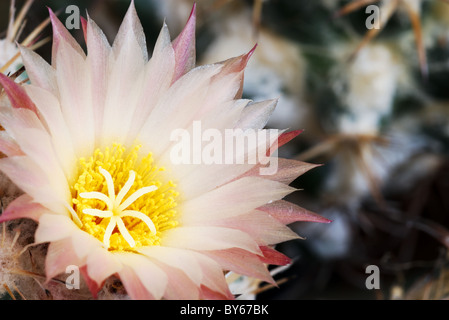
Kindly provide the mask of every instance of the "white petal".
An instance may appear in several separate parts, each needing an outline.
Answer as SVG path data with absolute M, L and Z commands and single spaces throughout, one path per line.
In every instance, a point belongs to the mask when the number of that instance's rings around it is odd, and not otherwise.
M 248 129 L 248 128 L 261 129 L 265 126 L 269 118 L 274 111 L 278 100 L 268 100 L 264 101 L 250 104 L 244 109 L 242 113 L 241 118 L 236 126 L 237 128 Z
M 107 144 L 112 142 L 124 143 L 124 140 L 133 124 L 131 122 L 133 118 L 142 87 L 145 67 L 145 61 L 143 57 L 138 42 L 131 36 L 124 39 L 124 47 L 120 50 L 119 54 L 114 61 L 109 74 L 107 92 L 103 117 L 103 134 L 109 140 L 103 140 L 102 143 Z
M 201 283 L 202 276 L 202 272 L 194 253 L 188 250 L 173 248 L 169 247 L 153 246 L 140 248 L 138 251 L 143 254 L 154 259 L 158 260 L 163 263 L 181 270 L 187 274 L 189 278 L 197 284 Z
M 96 247 L 88 256 L 86 262 L 87 266 L 87 270 L 89 277 L 96 281 L 100 285 L 105 279 L 114 274 L 120 271 L 123 267 L 121 261 L 112 253 L 101 247 Z
M 51 136 L 54 146 L 54 150 L 67 177 L 70 179 L 73 172 L 73 168 L 76 157 L 74 152 L 71 134 L 63 117 L 60 104 L 56 97 L 49 92 L 33 85 L 29 85 L 24 88 L 33 101 L 43 118 Z
M 189 225 L 217 219 L 222 219 L 243 214 L 269 202 L 281 199 L 288 194 L 294 191 L 295 189 L 279 182 L 269 180 L 256 177 L 245 177 L 231 182 L 225 185 L 201 195 L 196 198 L 189 200 L 180 205 L 180 212 L 182 212 L 181 223 L 185 225 Z
M 25 66 L 27 74 L 32 84 L 37 86 L 50 92 L 56 96 L 58 91 L 55 75 L 55 71 L 43 58 L 33 51 L 25 47 L 20 46 L 20 50 L 22 59 Z
M 131 123 L 133 124 L 129 130 L 127 139 L 128 143 L 133 143 L 138 133 L 163 94 L 167 91 L 171 84 L 173 76 L 175 63 L 174 53 L 166 25 L 165 24 L 161 31 L 155 46 L 152 58 L 150 60 L 144 67 L 144 74 L 142 82 L 142 89 Z
M 90 92 L 91 82 L 90 75 L 87 71 L 87 64 L 83 57 L 78 54 L 70 45 L 61 39 L 56 56 L 57 65 L 56 74 L 60 97 L 60 103 L 62 112 L 66 123 L 70 131 L 76 153 L 79 157 L 90 155 L 93 151 L 93 147 L 95 140 L 94 120 L 92 102 Z
M 201 107 L 204 102 L 207 95 L 207 90 L 211 77 L 219 72 L 222 66 L 218 65 L 209 65 L 195 68 L 175 82 L 163 96 L 153 110 L 150 116 L 145 123 L 140 133 L 139 139 L 146 142 L 147 145 L 151 146 L 151 151 L 155 154 L 161 154 L 169 146 L 170 136 L 173 130 L 183 128 L 187 128 L 191 123 L 195 114 Z
M 73 247 L 76 254 L 79 258 L 84 258 L 88 256 L 92 251 L 96 250 L 96 248 L 100 248 L 104 249 L 102 243 L 96 238 L 90 234 L 86 232 L 80 230 L 80 232 L 73 233 L 71 238 Z
M 148 55 L 146 45 L 145 35 L 141 24 L 139 19 L 133 2 L 132 1 L 122 22 L 113 44 L 112 48 L 117 57 L 121 51 L 121 50 L 126 49 L 126 43 L 128 38 L 132 37 L 139 45 L 141 55 L 145 61 L 148 60 Z
M 87 49 L 88 53 L 86 61 L 89 67 L 89 70 L 92 81 L 95 85 L 91 89 L 93 113 L 95 125 L 95 133 L 96 137 L 100 135 L 101 131 L 105 104 L 107 94 L 107 90 L 109 75 L 109 69 L 111 61 L 111 48 L 102 30 L 97 26 L 93 20 L 88 17 L 86 41 Z
M 35 234 L 35 240 L 37 243 L 50 242 L 60 240 L 69 237 L 76 232 L 82 232 L 74 223 L 72 220 L 65 216 L 59 215 L 49 214 L 45 214 L 40 217 L 38 227 Z
M 258 246 L 249 235 L 241 231 L 227 228 L 214 227 L 185 226 L 187 227 L 179 227 L 168 230 L 163 233 L 162 245 L 165 246 L 195 250 L 199 251 L 204 250 L 220 250 L 235 247 L 243 249 L 254 253 L 259 254 L 260 250 Z
M 152 294 L 155 299 L 160 299 L 163 295 L 167 286 L 168 280 L 166 273 L 157 266 L 148 258 L 144 256 L 133 253 L 117 253 L 116 255 L 124 265 L 131 267 L 141 282 L 148 291 Z
M 21 190 L 28 194 L 37 202 L 48 208 L 50 211 L 59 213 L 65 215 L 70 216 L 70 214 L 65 207 L 64 202 L 65 198 L 58 197 L 58 193 L 52 188 L 47 176 L 31 159 L 25 156 L 14 156 L 16 157 L 11 157 L 0 159 L 0 170 L 4 172 Z
M 52 189 L 55 197 L 65 200 L 70 197 L 70 193 L 66 177 L 60 166 L 59 162 L 53 151 L 53 147 L 49 135 L 41 130 L 37 129 L 22 129 L 21 131 L 16 133 L 16 139 L 19 143 L 23 152 L 35 162 L 45 174 Z
M 250 213 L 229 219 L 213 223 L 213 225 L 224 227 L 235 228 L 241 230 L 250 235 L 259 245 L 272 245 L 291 240 L 301 238 L 289 228 L 265 212 L 255 210 Z

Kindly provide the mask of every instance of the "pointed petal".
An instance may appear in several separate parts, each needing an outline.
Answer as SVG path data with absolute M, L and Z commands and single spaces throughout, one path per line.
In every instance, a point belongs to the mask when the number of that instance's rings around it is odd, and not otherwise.
M 11 137 L 11 136 L 4 131 L 0 131 L 0 152 L 4 153 L 7 156 L 20 156 L 24 155 L 19 146 Z
M 146 120 L 149 116 L 157 104 L 159 100 L 164 95 L 171 85 L 175 67 L 175 62 L 174 51 L 171 44 L 167 26 L 164 24 L 162 29 L 156 42 L 152 57 L 144 68 L 144 74 L 142 82 L 142 88 L 132 120 L 132 125 L 128 133 L 128 142 L 133 143 Z
M 156 246 L 152 246 L 150 247 L 145 247 L 138 250 L 141 253 L 151 258 L 152 258 L 172 267 L 177 268 L 185 272 L 188 277 L 198 285 L 201 281 L 202 277 L 202 274 L 199 263 L 197 261 L 194 255 L 187 250 L 180 249 L 168 247 Z
M 96 134 L 100 134 L 100 129 L 102 125 L 103 116 L 107 93 L 107 88 L 108 84 L 111 48 L 107 39 L 103 32 L 89 16 L 86 27 L 86 41 L 88 54 L 87 59 L 91 79 L 95 86 L 93 86 L 91 91 L 94 122 L 95 122 Z
M 146 145 L 151 145 L 151 151 L 155 154 L 162 154 L 170 145 L 170 138 L 171 134 L 174 130 L 187 127 L 192 124 L 194 116 L 206 101 L 207 91 L 211 77 L 219 72 L 222 67 L 218 65 L 208 65 L 193 69 L 173 84 L 159 100 L 141 129 L 139 139 L 146 142 Z
M 271 147 L 268 152 L 268 155 L 272 155 L 276 150 L 296 137 L 304 131 L 305 130 L 293 130 L 295 131 L 286 132 L 282 133 L 277 140 Z
M 88 276 L 87 267 L 85 264 L 84 266 L 80 267 L 80 272 L 82 275 L 94 299 L 97 299 L 98 293 L 103 285 L 100 285 L 100 286 L 93 280 Z
M 102 247 L 97 247 L 91 251 L 86 260 L 87 270 L 88 276 L 100 286 L 104 281 L 108 277 L 122 270 L 123 266 L 120 260 L 112 253 L 108 251 Z
M 45 263 L 45 267 L 47 282 L 52 278 L 66 271 L 66 269 L 69 265 L 73 265 L 80 266 L 84 264 L 82 259 L 79 258 L 75 253 L 73 249 L 72 243 L 70 238 L 66 238 L 61 240 L 52 242 L 50 243 L 47 251 Z
M 215 292 L 215 296 L 219 296 L 223 299 L 233 299 L 233 296 L 226 281 L 223 271 L 223 268 L 213 259 L 207 256 L 197 252 L 196 256 L 201 267 L 203 275 L 202 284 L 201 288 L 202 290 L 201 294 L 204 294 L 206 289 L 210 289 L 209 293 Z
M 69 180 L 73 172 L 73 166 L 76 159 L 75 151 L 73 145 L 71 134 L 62 113 L 60 104 L 57 98 L 51 93 L 43 89 L 33 85 L 27 85 L 26 91 L 30 98 L 34 101 L 36 106 L 39 111 L 42 118 L 45 123 L 52 140 L 53 147 L 60 164 L 64 171 Z
M 289 184 L 295 180 L 298 177 L 302 175 L 312 169 L 321 166 L 318 164 L 313 164 L 291 159 L 278 158 L 278 168 L 277 172 L 273 175 L 267 175 L 266 178 L 281 182 L 282 183 Z
M 165 264 L 157 260 L 152 261 L 162 270 L 168 275 L 167 280 L 167 285 L 163 297 L 166 300 L 194 300 L 199 299 L 199 288 L 198 284 L 194 283 L 191 278 L 189 278 L 183 270 Z
M 82 27 L 84 38 L 87 43 L 87 21 L 84 17 L 80 17 L 80 19 Z
M 149 60 L 148 59 L 148 55 L 145 36 L 141 23 L 138 16 L 134 5 L 134 1 L 131 1 L 130 5 L 124 18 L 122 22 L 113 44 L 112 49 L 116 57 L 118 57 L 121 51 L 126 48 L 126 44 L 129 40 L 130 37 L 137 42 L 140 49 L 141 58 L 145 61 Z
M 195 43 L 196 10 L 196 4 L 194 4 L 188 20 L 186 25 L 181 33 L 173 42 L 173 46 L 175 53 L 176 66 L 175 73 L 173 78 L 173 82 L 177 81 L 180 77 L 192 69 L 195 65 L 196 54 Z
M 127 136 L 130 129 L 133 125 L 132 121 L 142 89 L 145 68 L 146 58 L 142 56 L 140 45 L 134 36 L 131 35 L 123 39 L 122 48 L 114 54 L 115 58 L 114 63 L 112 64 L 108 73 L 108 83 L 107 92 L 103 116 L 103 135 L 113 140 L 109 141 L 102 141 L 105 143 L 124 143 L 123 139 Z M 126 112 L 124 112 L 124 106 L 126 106 Z
M 278 101 L 277 99 L 274 100 L 268 100 L 256 103 L 251 103 L 245 108 L 244 108 L 239 121 L 236 126 L 238 128 L 247 129 L 251 128 L 256 129 L 260 129 L 264 128 L 269 118 L 272 114 L 275 108 Z
M 14 108 L 23 108 L 28 109 L 37 114 L 37 111 L 35 105 L 27 95 L 24 89 L 18 84 L 8 77 L 1 73 L 0 74 L 0 84 L 5 91 L 11 103 Z
M 223 62 L 224 68 L 223 68 L 225 73 L 236 73 L 237 77 L 236 81 L 239 83 L 239 87 L 235 94 L 234 99 L 242 99 L 244 80 L 244 71 L 249 61 L 257 46 L 256 44 L 249 52 L 241 56 L 229 59 Z
M 299 221 L 317 222 L 324 223 L 329 223 L 332 221 L 323 217 L 322 217 L 317 214 L 302 208 L 292 203 L 283 200 L 279 200 L 272 203 L 267 204 L 258 208 L 258 210 L 264 211 L 266 212 L 284 224 L 288 224 Z
M 162 245 L 166 246 L 203 251 L 228 249 L 235 247 L 243 249 L 256 254 L 260 253 L 259 247 L 249 235 L 241 231 L 227 228 L 206 226 L 208 227 L 189 227 L 185 226 L 175 228 L 165 231 L 162 241 Z
M 90 90 L 91 82 L 90 74 L 88 72 L 87 63 L 84 57 L 77 53 L 68 42 L 63 39 L 59 39 L 58 49 L 54 57 L 58 65 L 56 69 L 56 77 L 60 95 L 59 100 L 62 112 L 66 123 L 70 131 L 75 151 L 79 156 L 93 152 L 94 134 L 94 122 L 92 102 Z
M 65 42 L 82 57 L 85 58 L 85 54 L 84 52 L 78 43 L 57 17 L 51 9 L 49 9 L 49 12 L 52 25 L 53 33 L 52 61 L 52 67 L 59 67 L 56 60 L 57 52 L 61 49 L 59 48 L 61 40 Z
M 119 275 L 121 281 L 131 299 L 136 300 L 153 300 L 155 299 L 142 283 L 139 277 L 136 273 L 132 268 L 128 266 L 124 266 L 120 272 Z
M 21 54 L 21 56 L 27 72 L 27 74 L 32 84 L 46 90 L 50 91 L 52 94 L 57 96 L 58 92 L 57 85 L 55 77 L 55 71 L 43 58 L 33 51 L 23 46 L 19 46 Z
M 181 212 L 183 212 L 182 221 L 183 225 L 190 225 L 207 221 L 227 218 L 243 214 L 271 201 L 275 201 L 282 198 L 295 190 L 295 189 L 284 184 L 265 179 L 253 177 L 246 177 L 241 179 L 236 180 L 221 187 L 208 192 L 196 198 L 187 201 L 181 205 Z M 209 210 L 212 202 L 214 205 L 214 210 Z M 231 200 L 233 205 L 229 206 Z
M 161 299 L 166 289 L 168 281 L 167 274 L 147 257 L 133 253 L 122 253 L 116 254 L 123 264 L 131 268 L 134 274 L 138 279 L 138 280 L 151 295 L 156 299 Z M 131 289 L 135 288 L 135 284 L 131 284 L 127 281 L 125 281 L 125 289 L 129 289 L 127 285 L 131 285 Z M 140 299 L 143 297 L 139 297 L 140 293 L 139 292 L 135 298 Z M 119 274 L 122 279 L 122 270 Z M 131 293 L 135 296 L 135 291 Z
M 312 169 L 320 166 L 320 165 L 308 163 L 292 159 L 276 158 L 271 158 L 277 161 L 277 167 L 276 171 L 271 174 L 267 175 L 263 175 L 264 178 L 271 180 L 277 181 L 288 185 L 301 175 Z M 243 176 L 259 176 L 262 168 L 265 166 L 261 165 L 257 165 L 250 170 L 246 172 Z M 269 162 L 271 165 L 272 161 Z
M 266 246 L 261 246 L 260 248 L 263 254 L 263 258 L 260 258 L 262 262 L 269 264 L 274 265 L 282 266 L 290 264 L 292 261 L 290 258 L 278 251 L 270 247 Z
M 27 218 L 31 219 L 37 222 L 43 214 L 48 213 L 48 209 L 44 207 L 37 203 L 34 203 L 29 195 L 24 194 L 13 200 L 3 212 L 0 216 L 0 223 L 14 219 Z
M 211 225 L 222 227 L 237 229 L 249 234 L 259 245 L 274 245 L 278 243 L 300 238 L 297 234 L 276 219 L 265 212 L 255 210 L 249 213 L 240 216 L 213 222 Z
M 41 204 L 50 210 L 48 211 L 65 213 L 68 217 L 70 215 L 61 202 L 61 198 L 58 198 L 54 191 L 50 186 L 48 178 L 36 164 L 29 159 L 31 158 L 24 156 L 14 156 L 16 157 L 11 157 L 0 159 L 0 169 L 5 174 L 23 191 L 31 196 L 33 200 Z
M 43 214 L 39 219 L 39 224 L 35 234 L 35 239 L 36 243 L 40 243 L 56 241 L 64 239 L 69 237 L 75 232 L 82 232 L 75 224 L 72 220 L 65 216 L 52 214 Z
M 167 287 L 164 295 L 164 299 L 171 300 L 196 300 L 200 298 L 200 294 L 198 285 L 193 282 L 182 270 L 165 265 L 159 266 L 168 274 L 169 274 Z
M 229 270 L 235 272 L 239 274 L 257 278 L 270 283 L 275 283 L 268 271 L 266 267 L 262 262 L 259 256 L 237 248 L 231 248 L 224 250 L 204 251 L 202 253 L 216 261 L 224 270 Z

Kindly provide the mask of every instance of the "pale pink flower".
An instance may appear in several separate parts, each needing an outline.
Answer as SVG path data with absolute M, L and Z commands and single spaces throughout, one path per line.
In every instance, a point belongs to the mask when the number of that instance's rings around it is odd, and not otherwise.
M 241 99 L 243 71 L 252 52 L 217 64 L 195 67 L 195 10 L 191 15 L 182 33 L 172 42 L 164 24 L 149 61 L 143 31 L 132 3 L 113 44 L 109 45 L 103 33 L 91 19 L 82 21 L 87 47 L 87 55 L 50 10 L 54 36 L 51 66 L 27 48 L 20 49 L 32 85 L 19 86 L 0 74 L 0 83 L 4 88 L 13 106 L 0 108 L 0 123 L 9 135 L 0 138 L 0 150 L 8 156 L 0 161 L 0 169 L 23 190 L 24 194 L 11 203 L 1 217 L 0 221 L 18 218 L 31 218 L 39 223 L 34 239 L 38 243 L 50 242 L 46 259 L 46 275 L 49 279 L 64 272 L 68 265 L 78 265 L 94 296 L 111 275 L 119 276 L 131 299 L 185 299 L 233 298 L 224 276 L 227 270 L 274 283 L 266 264 L 285 265 L 291 260 L 272 248 L 274 244 L 299 237 L 285 224 L 297 221 L 329 222 L 322 218 L 281 199 L 296 189 L 287 185 L 299 175 L 316 166 L 293 160 L 279 159 L 279 167 L 274 175 L 260 176 L 260 164 L 212 164 L 174 165 L 169 158 L 171 146 L 170 133 L 179 128 L 190 129 L 194 120 L 221 130 L 228 128 L 262 129 L 277 101 L 253 102 Z M 281 134 L 277 140 L 278 147 L 296 136 L 299 130 Z M 265 152 L 274 153 L 270 145 Z

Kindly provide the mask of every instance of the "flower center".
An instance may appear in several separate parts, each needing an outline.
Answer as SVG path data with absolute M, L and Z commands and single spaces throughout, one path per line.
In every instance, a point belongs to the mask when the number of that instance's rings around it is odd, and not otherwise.
M 156 245 L 160 244 L 161 235 L 163 231 L 179 225 L 176 219 L 176 199 L 178 195 L 173 182 L 163 179 L 164 168 L 154 166 L 151 153 L 143 157 L 139 157 L 140 146 L 136 146 L 128 153 L 122 145 L 116 144 L 111 148 L 97 149 L 89 159 L 81 158 L 79 162 L 79 175 L 76 182 L 72 184 L 72 202 L 74 211 L 79 218 L 80 228 L 99 239 L 111 251 L 123 251 L 132 250 L 142 246 Z

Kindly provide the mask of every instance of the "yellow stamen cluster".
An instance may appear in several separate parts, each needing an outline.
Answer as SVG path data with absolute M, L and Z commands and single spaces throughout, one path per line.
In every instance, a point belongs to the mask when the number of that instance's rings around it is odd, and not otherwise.
M 74 211 L 79 218 L 82 230 L 96 237 L 111 251 L 124 251 L 133 250 L 142 246 L 159 245 L 162 232 L 178 225 L 176 218 L 177 213 L 175 209 L 178 194 L 175 190 L 176 185 L 171 181 L 165 181 L 162 176 L 163 167 L 154 166 L 151 153 L 143 157 L 139 156 L 140 146 L 136 145 L 132 150 L 128 151 L 122 146 L 115 143 L 111 148 L 97 149 L 89 159 L 81 158 L 79 162 L 79 175 L 72 187 L 72 202 Z

